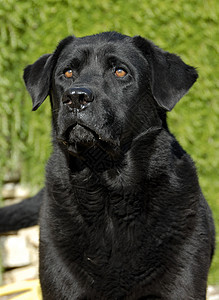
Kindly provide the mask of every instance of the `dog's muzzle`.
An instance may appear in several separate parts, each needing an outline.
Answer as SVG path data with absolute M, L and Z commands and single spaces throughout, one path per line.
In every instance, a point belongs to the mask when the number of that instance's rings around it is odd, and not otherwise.
M 88 88 L 81 87 L 77 87 L 75 88 L 71 88 L 66 91 L 63 96 L 62 99 L 63 104 L 69 106 L 69 108 L 79 110 L 79 111 L 83 110 L 88 107 L 88 105 L 94 100 L 92 91 Z

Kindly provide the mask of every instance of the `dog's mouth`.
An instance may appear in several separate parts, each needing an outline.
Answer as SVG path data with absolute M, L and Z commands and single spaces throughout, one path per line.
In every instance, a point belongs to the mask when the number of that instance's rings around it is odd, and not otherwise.
M 57 140 L 66 146 L 69 153 L 76 156 L 81 156 L 87 149 L 92 148 L 101 148 L 110 154 L 114 155 L 119 149 L 119 139 L 112 139 L 111 137 L 107 137 L 93 129 L 83 124 L 75 123 L 68 127 L 62 134 L 58 136 Z

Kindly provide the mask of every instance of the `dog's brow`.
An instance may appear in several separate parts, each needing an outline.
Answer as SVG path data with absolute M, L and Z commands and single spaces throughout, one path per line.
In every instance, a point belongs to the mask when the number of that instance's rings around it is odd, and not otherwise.
M 80 47 L 76 48 L 70 55 L 68 55 L 69 58 L 72 57 L 72 59 L 76 59 L 75 58 L 79 60 L 83 60 L 88 58 L 91 54 L 91 50 L 89 48 Z
M 83 56 L 88 56 L 90 51 L 89 49 L 79 48 L 77 50 L 76 48 L 75 55 L 78 56 L 82 56 L 85 57 Z
M 96 52 L 98 56 L 98 54 L 99 54 L 104 56 L 110 53 L 115 53 L 115 49 L 114 45 L 109 43 L 110 44 L 103 45 L 105 46 L 100 46 L 97 50 Z

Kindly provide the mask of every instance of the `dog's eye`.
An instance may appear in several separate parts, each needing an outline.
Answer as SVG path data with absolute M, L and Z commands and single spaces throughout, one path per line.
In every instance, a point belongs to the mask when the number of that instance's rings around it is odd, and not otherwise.
M 124 69 L 120 68 L 116 68 L 118 69 L 115 69 L 115 76 L 119 78 L 124 78 L 127 74 L 127 73 Z
M 70 69 L 67 70 L 67 72 L 66 70 L 64 74 L 66 78 L 71 78 L 73 75 L 73 71 Z

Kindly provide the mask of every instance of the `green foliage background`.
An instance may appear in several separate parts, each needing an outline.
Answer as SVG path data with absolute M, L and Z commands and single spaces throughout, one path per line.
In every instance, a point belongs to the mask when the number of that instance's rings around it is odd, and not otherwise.
M 105 31 L 115 30 L 130 35 L 141 35 L 150 39 L 166 50 L 177 53 L 187 63 L 197 67 L 199 74 L 199 80 L 187 95 L 180 102 L 169 115 L 169 124 L 171 129 L 185 149 L 192 156 L 196 163 L 203 191 L 212 208 L 219 233 L 219 187 L 218 180 L 219 158 L 219 66 L 218 62 L 219 46 L 219 0 L 150 0 L 64 0 L 60 1 L 50 0 L 0 0 L 0 134 L 0 180 L 8 172 L 20 172 L 22 181 L 30 184 L 34 187 L 43 185 L 44 175 L 44 166 L 51 150 L 50 137 L 50 108 L 47 100 L 37 112 L 31 112 L 31 100 L 24 87 L 22 76 L 23 69 L 27 64 L 32 63 L 42 54 L 52 52 L 59 41 L 66 36 L 72 34 L 79 36 Z M 209 282 L 213 284 L 219 284 L 219 259 L 217 251 L 210 275 Z M 217 234 L 217 244 L 219 239 Z

